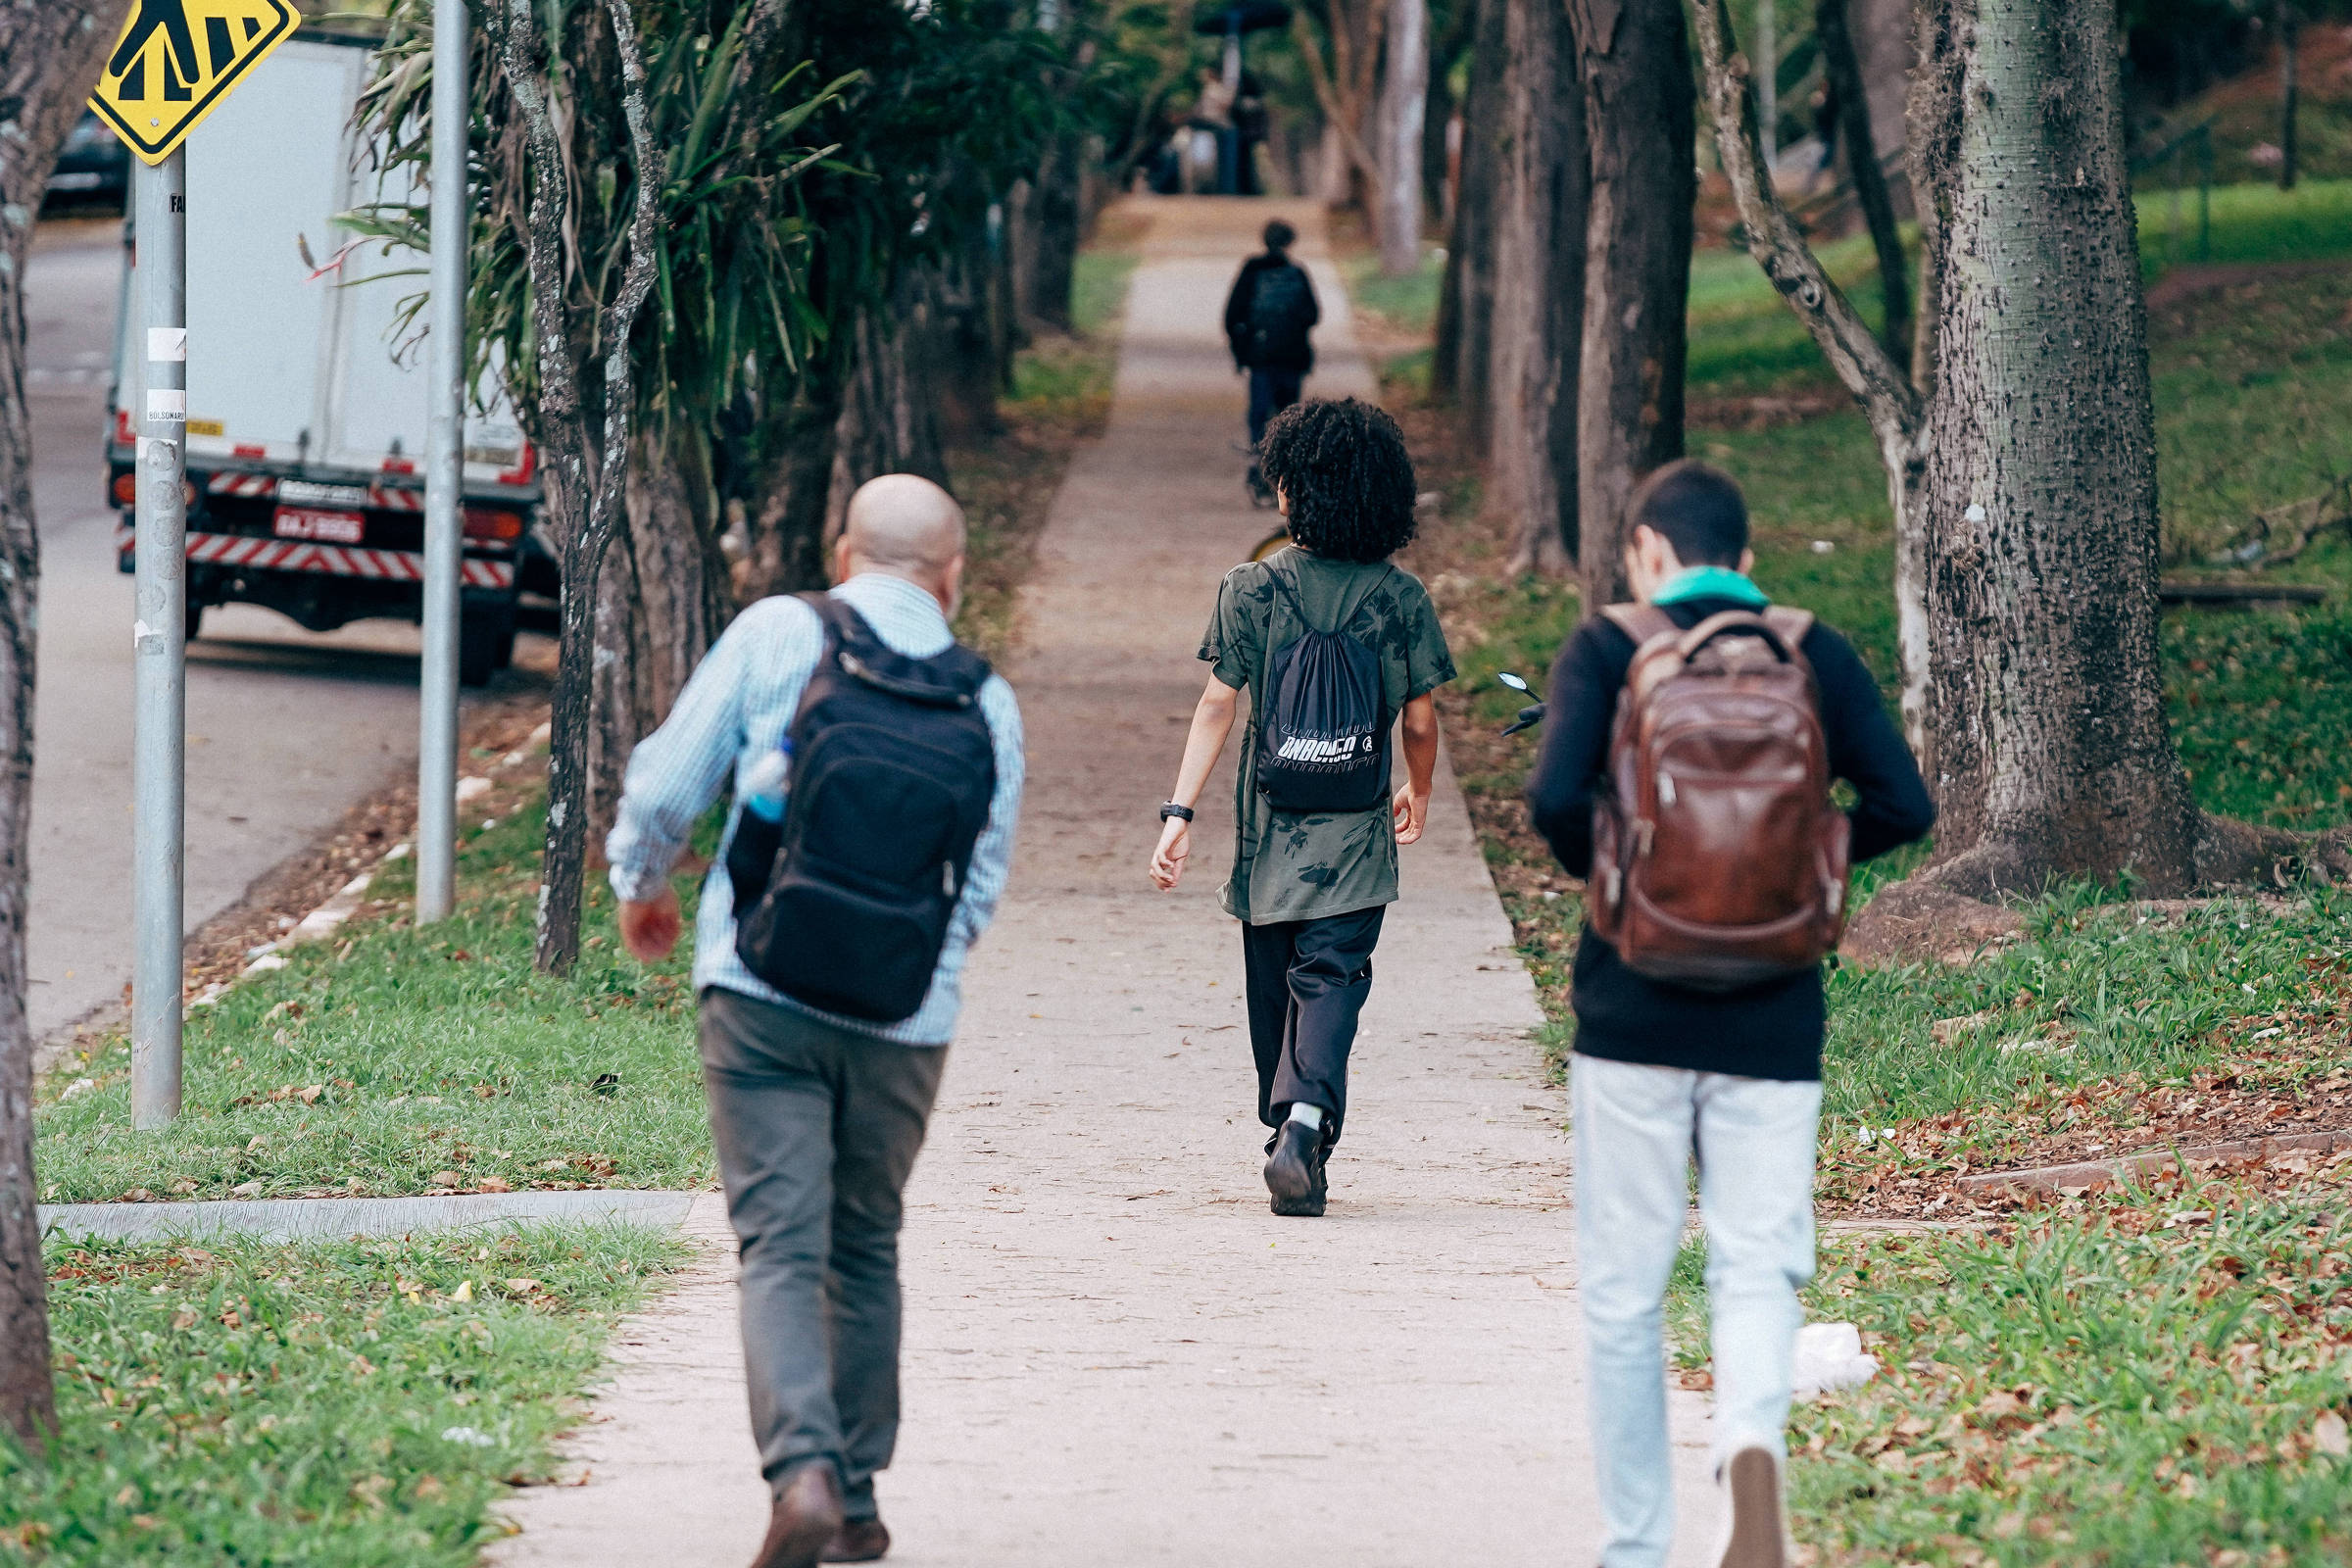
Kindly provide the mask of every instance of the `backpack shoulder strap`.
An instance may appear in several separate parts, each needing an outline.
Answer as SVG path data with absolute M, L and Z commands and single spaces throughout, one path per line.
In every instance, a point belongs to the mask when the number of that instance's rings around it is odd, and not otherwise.
M 1628 636 L 1638 650 L 1658 636 L 1680 636 L 1681 628 L 1665 611 L 1648 604 L 1620 604 L 1604 607 L 1599 613 Z

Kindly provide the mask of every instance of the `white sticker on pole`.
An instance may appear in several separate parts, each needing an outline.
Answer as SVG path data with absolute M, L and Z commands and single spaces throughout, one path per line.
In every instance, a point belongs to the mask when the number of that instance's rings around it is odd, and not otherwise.
M 147 328 L 148 354 L 149 363 L 185 363 L 187 358 L 187 330 L 183 325 Z
M 186 418 L 186 393 L 184 389 L 153 388 L 146 393 L 146 414 L 148 418 L 175 422 L 184 422 Z

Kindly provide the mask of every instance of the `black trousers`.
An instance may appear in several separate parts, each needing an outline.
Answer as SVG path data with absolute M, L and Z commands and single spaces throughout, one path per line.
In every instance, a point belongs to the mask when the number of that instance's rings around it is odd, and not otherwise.
M 1345 1115 L 1348 1058 L 1372 979 L 1371 956 L 1381 931 L 1386 906 L 1316 919 L 1244 926 L 1247 1004 L 1258 1083 L 1258 1113 L 1262 1124 L 1277 1128 L 1293 1103 L 1301 1102 L 1323 1107 L 1325 1145 L 1337 1143 Z
M 1303 371 L 1252 368 L 1249 373 L 1248 428 L 1253 450 L 1261 441 L 1266 426 L 1274 416 L 1292 407 L 1301 399 Z

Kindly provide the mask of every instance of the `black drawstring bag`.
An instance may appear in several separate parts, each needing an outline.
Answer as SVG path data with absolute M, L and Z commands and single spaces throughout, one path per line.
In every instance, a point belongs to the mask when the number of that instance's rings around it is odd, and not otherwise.
M 1381 659 L 1375 649 L 1340 631 L 1316 629 L 1281 569 L 1268 565 L 1268 576 L 1306 630 L 1274 652 L 1257 720 L 1255 785 L 1276 809 L 1292 813 L 1363 811 L 1385 807 L 1388 797 L 1390 736 L 1394 715 L 1387 708 Z M 1363 601 L 1337 621 L 1347 626 Z

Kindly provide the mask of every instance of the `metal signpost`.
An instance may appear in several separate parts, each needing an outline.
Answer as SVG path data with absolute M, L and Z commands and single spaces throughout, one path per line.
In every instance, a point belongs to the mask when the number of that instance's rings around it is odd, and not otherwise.
M 469 213 L 467 201 L 468 21 L 466 0 L 434 0 L 430 234 L 431 274 L 426 475 L 416 918 L 419 924 L 442 919 L 452 912 L 454 895 L 464 448 L 465 334 Z
M 134 175 L 135 315 L 129 336 L 140 371 L 130 410 L 137 434 L 135 502 L 134 718 L 134 921 L 132 1119 L 140 1130 L 166 1127 L 180 1111 L 184 906 L 184 711 L 187 364 L 185 139 L 206 115 L 295 27 L 299 18 L 289 0 L 138 0 L 90 103 L 142 161 Z
M 185 242 L 185 148 L 134 171 L 136 291 L 141 327 L 131 341 L 143 349 L 141 388 L 133 408 L 136 430 L 134 688 L 134 935 L 132 1107 L 134 1127 L 159 1128 L 175 1119 L 181 1104 L 181 998 L 184 845 L 185 421 L 186 417 Z

